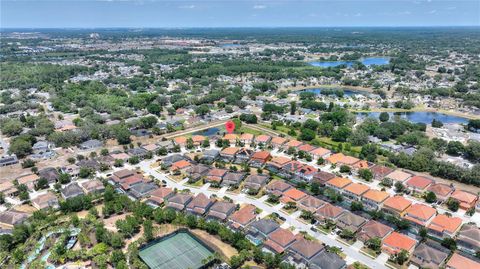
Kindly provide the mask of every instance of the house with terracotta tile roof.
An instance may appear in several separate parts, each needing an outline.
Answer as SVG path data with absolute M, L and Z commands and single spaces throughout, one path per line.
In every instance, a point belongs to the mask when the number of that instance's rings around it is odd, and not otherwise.
M 174 191 L 170 188 L 165 187 L 161 187 L 151 192 L 148 198 L 147 197 L 146 203 L 155 207 L 156 207 L 160 206 L 164 204 L 166 200 L 175 195 Z
M 313 176 L 312 181 L 318 183 L 322 186 L 324 186 L 326 182 L 336 177 L 336 175 L 335 174 L 323 171 L 317 171 Z
M 258 191 L 265 186 L 269 179 L 269 176 L 256 174 L 256 175 L 248 175 L 244 182 L 244 189 Z
M 363 194 L 365 194 L 371 188 L 366 185 L 359 183 L 351 183 L 343 189 L 343 197 L 347 199 L 346 200 L 347 202 L 360 201 Z
M 233 161 L 237 164 L 247 163 L 250 161 L 251 157 L 253 154 L 254 153 L 253 150 L 246 148 L 240 148 L 236 154 L 235 155 L 235 161 Z
M 461 190 L 455 190 L 451 195 L 450 197 L 455 200 L 459 201 L 461 209 L 466 210 L 475 207 L 478 197 L 477 195 L 470 192 L 465 191 Z
M 425 191 L 428 187 L 434 183 L 435 183 L 434 180 L 431 179 L 426 177 L 420 176 L 413 176 L 413 177 L 406 181 L 406 187 L 410 189 L 415 192 L 421 192 Z
M 410 263 L 421 268 L 428 268 L 437 269 L 443 267 L 450 253 L 450 250 L 444 247 L 440 244 L 431 240 L 428 240 L 419 244 L 415 249 L 411 256 Z
M 229 220 L 228 222 L 230 227 L 237 230 L 243 230 L 244 228 L 255 220 L 257 215 L 256 212 L 256 207 L 250 204 L 247 204 L 231 215 L 229 216 Z
M 300 180 L 305 180 L 303 181 L 311 182 L 313 178 L 314 174 L 318 173 L 318 169 L 310 165 L 304 165 L 296 170 L 294 173 L 295 177 Z
M 323 207 L 319 208 L 315 213 L 315 219 L 317 219 L 318 220 L 320 224 L 324 224 L 328 220 L 335 222 L 336 222 L 339 217 L 344 213 L 344 211 L 341 207 L 335 206 L 329 203 L 326 203 Z
M 427 191 L 431 191 L 432 192 L 436 195 L 437 199 L 437 201 L 443 202 L 447 200 L 450 196 L 454 190 L 453 186 L 447 184 L 439 183 L 434 183 L 427 188 Z
M 437 238 L 441 240 L 448 237 L 453 238 L 459 230 L 462 224 L 462 219 L 457 217 L 452 217 L 442 214 L 438 214 L 440 215 L 435 216 L 427 227 L 428 229 L 428 234 L 433 237 Z
M 292 188 L 293 187 L 289 184 L 281 180 L 273 180 L 266 186 L 266 190 L 267 194 L 272 194 L 278 196 L 284 195 L 283 194 L 284 192 Z
M 288 177 L 292 175 L 299 169 L 305 165 L 305 164 L 296 160 L 293 160 L 283 165 L 279 173 L 280 176 L 284 177 Z
M 302 145 L 303 145 L 303 142 L 296 140 L 291 140 L 287 142 L 284 146 L 284 148 L 289 149 L 287 148 L 294 147 L 292 148 L 297 148 Z
M 336 177 L 326 182 L 325 185 L 330 188 L 338 192 L 343 192 L 343 189 L 353 182 L 352 181 L 346 178 L 338 177 Z
M 297 151 L 302 151 L 306 153 L 310 153 L 312 151 L 316 149 L 317 148 L 309 144 L 304 144 L 302 145 L 301 145 L 297 147 Z
M 230 143 L 231 144 L 235 144 L 238 139 L 239 141 L 239 138 L 237 134 L 230 133 L 226 133 L 228 134 L 225 134 L 223 138 L 224 140 L 228 140 Z
M 311 259 L 321 252 L 325 251 L 325 247 L 317 241 L 313 240 L 307 240 L 303 238 L 298 239 L 288 247 L 287 252 L 285 259 L 287 262 L 295 266 L 295 268 L 308 268 Z
M 214 183 L 219 184 L 221 183 L 225 175 L 225 174 L 229 171 L 225 169 L 213 168 L 209 170 L 205 177 L 205 182 L 210 182 Z
M 359 171 L 361 169 L 369 169 L 374 164 L 367 162 L 369 161 L 363 160 L 359 160 L 359 161 L 349 166 L 355 171 Z
M 224 148 L 220 153 L 220 156 L 222 160 L 228 162 L 232 162 L 235 160 L 237 152 L 241 149 L 237 147 L 226 147 L 228 148 Z
M 40 195 L 35 198 L 31 200 L 32 206 L 33 206 L 38 210 L 48 209 L 51 208 L 56 209 L 59 207 L 59 203 L 57 198 L 55 194 L 49 191 L 47 193 Z
M 342 153 L 335 153 L 337 154 L 333 154 L 327 158 L 326 159 L 327 162 L 331 164 L 335 164 L 338 166 L 343 165 L 352 166 L 359 161 L 361 160 L 359 159 L 351 156 L 347 156 Z
M 205 214 L 215 202 L 215 200 L 211 198 L 208 198 L 205 194 L 201 193 L 200 193 L 194 197 L 188 204 L 186 207 L 187 212 L 192 214 L 199 215 L 201 216 Z
M 120 160 L 125 161 L 129 159 L 130 157 L 127 153 L 123 152 L 119 152 L 121 153 L 111 153 L 110 156 L 115 160 Z
M 464 224 L 461 228 L 458 234 L 456 242 L 457 242 L 457 248 L 462 251 L 469 254 L 473 255 L 477 254 L 476 253 L 480 248 L 480 228 L 476 226 L 478 225 L 472 224 Z
M 249 162 L 249 165 L 253 167 L 259 168 L 264 166 L 266 163 L 272 159 L 272 156 L 269 151 L 259 151 L 254 153 L 253 153 Z
M 411 232 L 418 233 L 421 228 L 427 226 L 430 222 L 436 215 L 437 211 L 433 208 L 429 206 L 422 204 L 414 204 L 406 210 L 406 213 L 403 218 L 409 221 L 411 225 L 409 229 Z
M 254 135 L 249 133 L 244 133 L 240 136 L 239 140 L 245 144 L 246 145 L 248 145 L 254 141 Z
M 200 146 L 206 139 L 206 137 L 202 135 L 193 135 L 192 138 L 193 144 L 196 146 Z
M 180 137 L 175 137 L 173 140 L 174 144 L 177 145 L 181 146 L 185 146 L 186 142 L 187 142 L 187 138 L 184 136 L 178 136 Z
M 382 250 L 390 255 L 396 254 L 402 250 L 406 250 L 408 253 L 412 253 L 417 242 L 417 241 L 403 234 L 401 234 L 397 232 L 393 232 L 390 234 L 383 240 L 382 245 Z
M 254 140 L 257 145 L 261 144 L 265 145 L 269 144 L 272 139 L 272 137 L 271 136 L 262 134 L 263 135 L 260 135 L 256 136 Z
M 385 178 L 388 182 L 392 183 L 392 185 L 398 182 L 404 183 L 404 182 L 409 179 L 414 175 L 412 174 L 398 169 L 396 170 L 395 170 L 386 176 Z
M 274 253 L 280 254 L 284 252 L 286 248 L 288 248 L 291 244 L 295 242 L 297 238 L 290 230 L 289 230 L 281 228 L 277 229 L 268 235 L 266 240 L 264 243 L 263 247 L 270 251 Z
M 406 213 L 407 209 L 412 205 L 412 202 L 408 200 L 401 196 L 392 196 L 394 197 L 387 198 L 383 204 L 383 208 L 382 209 L 385 213 L 400 217 L 403 217 Z
M 373 238 L 379 238 L 382 240 L 387 236 L 395 230 L 393 228 L 374 220 L 369 220 L 360 230 L 357 235 L 357 237 L 360 241 L 365 242 Z
M 151 152 L 155 152 L 159 147 L 155 144 L 148 144 L 144 145 L 141 145 L 141 148 L 147 151 Z
M 370 168 L 375 180 L 381 180 L 394 171 L 394 169 L 381 165 L 375 165 Z
M 266 169 L 270 171 L 271 172 L 276 173 L 280 172 L 280 171 L 284 165 L 291 161 L 291 159 L 287 157 L 279 156 L 274 156 L 271 160 L 267 162 L 266 167 Z
M 383 204 L 390 196 L 387 192 L 373 189 L 370 189 L 362 195 L 361 200 L 365 208 L 369 210 L 378 210 L 381 208 Z
M 298 202 L 297 203 L 297 207 L 302 210 L 308 211 L 314 213 L 320 208 L 326 204 L 326 202 L 315 197 L 310 195 L 308 195 Z
M 454 253 L 450 259 L 447 263 L 445 267 L 447 269 L 476 269 L 480 268 L 480 262 L 477 260 L 472 259 L 474 258 L 469 258 L 458 253 Z
M 270 142 L 273 147 L 280 149 L 284 148 L 286 146 L 284 146 L 287 141 L 288 140 L 282 137 L 273 137 Z
M 331 151 L 327 149 L 320 147 L 317 148 L 309 152 L 314 158 L 319 159 L 317 158 L 322 158 L 324 159 L 330 156 L 331 155 Z
M 364 218 L 349 211 L 345 211 L 345 213 L 340 216 L 337 220 L 336 223 L 337 227 L 343 230 L 348 230 L 354 233 L 355 233 L 360 230 L 360 229 L 367 221 L 368 220 Z
M 170 168 L 171 171 L 174 172 L 186 172 L 192 165 L 189 161 L 185 160 L 181 160 L 172 164 L 172 165 Z
M 104 185 L 100 180 L 97 180 L 93 179 L 95 180 L 90 180 L 82 182 L 80 185 L 86 194 L 101 193 L 105 190 L 105 186 Z
M 281 200 L 282 203 L 294 202 L 296 203 L 307 196 L 307 194 L 295 188 L 291 188 L 286 191 L 283 194 L 280 200 Z

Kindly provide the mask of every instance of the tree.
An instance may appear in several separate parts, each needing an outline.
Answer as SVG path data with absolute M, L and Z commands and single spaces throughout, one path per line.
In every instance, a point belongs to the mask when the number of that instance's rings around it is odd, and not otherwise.
M 367 169 L 360 169 L 359 172 L 358 171 L 360 177 L 365 180 L 369 182 L 373 179 L 373 172 L 372 174 L 371 170 Z
M 350 240 L 354 239 L 355 235 L 351 230 L 347 229 L 343 229 L 340 234 L 340 237 L 345 239 Z
M 388 113 L 386 112 L 381 112 L 379 116 L 379 120 L 382 122 L 386 122 L 388 121 L 390 117 Z
M 153 225 L 151 220 L 145 220 L 143 224 L 144 232 L 144 237 L 147 242 L 152 240 L 153 238 Z
M 9 136 L 13 136 L 18 135 L 22 132 L 23 128 L 22 122 L 18 120 L 14 119 L 7 119 L 9 120 L 5 120 L 0 124 L 2 125 L 0 129 L 1 129 L 2 134 Z
M 340 126 L 333 132 L 332 136 L 332 140 L 336 141 L 337 142 L 346 142 L 352 133 L 352 131 L 349 127 L 345 126 Z
M 306 128 L 302 128 L 301 131 L 299 138 L 299 139 L 307 141 L 311 141 L 311 140 L 315 139 L 316 136 L 315 131 Z
M 42 177 L 43 178 L 41 178 L 36 182 L 35 186 L 35 190 L 39 190 L 43 189 L 48 188 L 48 181 L 47 179 Z
M 375 162 L 377 158 L 378 149 L 377 145 L 370 143 L 369 144 L 363 145 L 361 149 L 360 156 L 360 157 L 365 159 L 370 162 Z
M 457 156 L 458 156 L 464 153 L 465 149 L 464 145 L 459 141 L 449 141 L 447 145 L 446 153 L 450 155 Z
M 290 102 L 290 113 L 291 115 L 295 115 L 296 111 L 296 107 L 297 105 L 295 101 L 291 101 L 293 102 Z
M 120 145 L 127 145 L 131 143 L 130 134 L 131 136 L 131 134 L 127 127 L 122 125 L 114 129 L 114 136 L 116 137 L 117 141 Z
M 350 166 L 345 165 L 341 165 L 339 171 L 342 173 L 350 173 L 351 171 L 351 170 Z
M 433 119 L 431 125 L 433 128 L 439 128 L 443 127 L 443 123 L 439 120 L 435 119 Z
M 9 151 L 11 153 L 15 154 L 17 157 L 22 158 L 28 155 L 32 152 L 32 142 L 23 137 L 19 136 L 19 137 L 14 138 L 10 144 Z
M 89 168 L 85 167 L 81 167 L 79 171 L 79 177 L 82 178 L 87 178 L 94 172 Z
M 355 202 L 355 201 L 351 203 L 350 207 L 351 211 L 362 211 L 363 209 L 363 204 L 359 202 Z
M 448 197 L 447 203 L 446 201 L 447 206 L 450 210 L 454 212 L 458 211 L 459 207 L 459 201 L 450 197 L 449 199 Z
M 427 238 L 428 232 L 426 228 L 422 227 L 421 227 L 419 231 L 419 236 L 423 239 L 421 240 L 425 240 Z
M 434 192 L 430 191 L 428 191 L 425 196 L 425 201 L 428 203 L 432 203 L 436 201 L 437 199 L 436 194 Z
M 206 104 L 202 104 L 202 105 L 196 107 L 195 109 L 195 113 L 198 115 L 203 116 L 209 113 L 210 112 L 210 108 Z
M 400 193 L 405 192 L 406 188 L 405 187 L 401 182 L 397 181 L 394 185 L 396 194 L 397 193 Z
M 453 251 L 455 251 L 457 247 L 456 241 L 454 239 L 447 237 L 443 239 L 441 245 Z
M 379 252 L 380 252 L 381 247 L 382 243 L 381 238 L 377 237 L 373 237 L 369 239 L 365 242 L 365 243 L 367 247 L 373 250 L 378 253 Z
M 408 252 L 406 250 L 402 249 L 401 251 L 394 255 L 394 259 L 393 259 L 397 264 L 402 265 L 408 260 L 409 256 Z

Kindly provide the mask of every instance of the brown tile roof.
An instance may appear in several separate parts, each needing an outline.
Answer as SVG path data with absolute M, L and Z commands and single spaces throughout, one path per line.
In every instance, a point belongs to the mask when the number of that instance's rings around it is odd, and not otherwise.
M 377 203 L 381 203 L 387 199 L 388 197 L 389 199 L 389 194 L 387 193 L 388 192 L 371 189 L 362 195 L 363 198 L 368 199 Z
M 171 169 L 172 170 L 174 171 L 175 170 L 183 169 L 188 167 L 191 166 L 191 163 L 185 160 L 182 160 L 178 161 L 172 164 Z
M 387 207 L 391 208 L 397 211 L 402 212 L 412 205 L 411 204 L 413 203 L 406 199 L 401 196 L 394 196 L 389 198 L 384 202 L 384 206 Z
M 253 134 L 247 133 L 245 133 L 240 136 L 240 140 L 247 140 L 252 141 L 254 137 Z
M 331 153 L 331 151 L 327 149 L 320 147 L 319 147 L 315 149 L 310 152 L 312 154 L 316 156 L 324 156 Z
M 370 188 L 366 185 L 359 183 L 351 183 L 342 190 L 347 191 L 354 194 L 358 196 L 360 196 L 369 190 Z
M 433 208 L 429 206 L 422 204 L 414 204 L 409 208 L 407 209 L 405 219 L 407 219 L 418 223 L 418 220 L 418 219 L 424 222 L 428 220 L 434 216 L 437 212 L 436 209 Z
M 286 147 L 298 147 L 303 144 L 303 142 L 296 140 L 290 140 L 290 141 L 286 143 Z
M 271 136 L 267 135 L 260 135 L 255 137 L 255 141 L 258 143 L 267 143 L 270 139 L 271 141 Z
M 291 159 L 287 157 L 279 156 L 275 156 L 267 163 L 272 164 L 273 164 L 277 166 L 278 167 L 280 167 L 291 161 Z
M 359 159 L 351 156 L 347 156 L 342 153 L 337 153 L 332 155 L 327 158 L 327 161 L 333 164 L 339 163 L 347 165 L 353 165 L 359 161 L 361 160 Z
M 266 151 L 260 151 L 253 153 L 253 155 L 251 156 L 251 160 L 254 160 L 267 161 L 271 156 L 270 152 Z
M 476 269 L 480 268 L 480 262 L 475 261 L 471 259 L 461 255 L 457 253 L 454 253 L 451 258 L 447 263 L 447 268 L 452 269 Z
M 296 149 L 299 151 L 309 152 L 317 148 L 309 144 L 304 144 L 300 146 Z
M 233 134 L 227 133 L 229 134 L 225 134 L 223 138 L 224 139 L 231 141 L 236 141 L 238 139 L 238 135 L 234 134 Z
M 315 211 L 322 206 L 325 205 L 326 202 L 323 201 L 317 198 L 310 195 L 307 195 L 306 197 L 302 199 L 299 203 L 299 206 L 302 207 L 306 208 L 307 210 L 311 210 Z
M 288 184 L 281 180 L 272 180 L 267 186 L 266 188 L 271 191 L 278 191 L 282 192 L 282 193 L 291 188 L 292 188 L 292 186 Z
M 241 149 L 237 147 L 228 147 L 224 149 L 221 152 L 221 154 L 234 155 Z
M 419 176 L 414 176 L 406 182 L 406 185 L 420 190 L 424 190 L 430 185 L 435 182 L 433 180 L 425 177 Z
M 295 201 L 298 201 L 307 196 L 307 194 L 295 188 L 290 188 L 290 189 L 284 192 L 283 195 Z
M 280 245 L 281 247 L 285 248 L 294 241 L 295 241 L 295 235 L 290 231 L 286 229 L 280 228 L 276 230 L 268 235 L 268 238 Z
M 256 218 L 256 212 L 255 214 L 256 207 L 252 205 L 248 204 L 232 214 L 229 218 L 232 221 L 240 224 L 243 226 L 245 226 Z
M 361 229 L 361 230 L 358 235 L 361 240 L 366 241 L 369 239 L 373 238 L 378 237 L 382 239 L 388 235 L 389 233 L 393 232 L 394 229 L 386 225 L 381 223 L 374 220 L 369 220 Z
M 374 165 L 374 166 L 370 168 L 370 169 L 374 175 L 374 176 L 379 177 L 384 177 L 394 171 L 393 169 L 385 166 L 379 165 Z
M 271 141 L 272 144 L 279 145 L 284 145 L 282 144 L 286 143 L 287 139 L 286 139 L 282 137 L 273 137 Z
M 297 240 L 288 248 L 298 254 L 299 254 L 308 260 L 310 259 L 318 253 L 322 251 L 325 247 L 321 244 L 316 241 L 311 240 L 307 240 L 303 238 Z
M 453 190 L 453 187 L 452 187 L 449 185 L 441 183 L 435 183 L 428 187 L 427 190 L 432 192 L 436 194 L 438 196 L 444 197 L 448 196 Z
M 329 203 L 326 203 L 325 206 L 322 207 L 317 210 L 315 214 L 321 217 L 330 218 L 336 218 L 340 216 L 344 211 L 341 207 L 338 207 L 333 205 Z
M 478 199 L 478 196 L 472 193 L 466 191 L 460 190 L 455 190 L 451 195 L 451 197 L 457 200 L 461 203 L 472 204 Z
M 327 184 L 334 186 L 338 188 L 343 188 L 352 183 L 352 181 L 346 178 L 338 177 L 336 177 L 332 179 L 328 181 L 327 181 L 326 185 Z
M 396 170 L 394 171 L 386 176 L 386 177 L 395 181 L 398 181 L 403 182 L 413 176 L 412 174 L 405 172 L 401 170 Z
M 186 143 L 187 139 L 186 137 L 182 136 L 174 138 L 174 142 L 177 144 L 181 145 Z

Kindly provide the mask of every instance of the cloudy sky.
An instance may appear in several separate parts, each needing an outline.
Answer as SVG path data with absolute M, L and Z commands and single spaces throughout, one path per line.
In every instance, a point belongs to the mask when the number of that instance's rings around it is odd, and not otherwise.
M 466 26 L 480 26 L 480 0 L 314 0 L 301 1 L 290 0 L 262 1 L 240 0 L 193 1 L 151 0 L 0 0 L 0 28 L 45 28 L 135 27 L 274 27 L 297 26 Z

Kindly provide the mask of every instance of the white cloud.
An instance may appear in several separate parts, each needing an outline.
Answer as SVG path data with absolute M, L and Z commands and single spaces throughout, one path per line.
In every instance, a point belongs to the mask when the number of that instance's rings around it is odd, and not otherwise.
M 264 5 L 255 5 L 254 4 L 253 9 L 264 9 L 268 6 Z
M 183 9 L 194 9 L 196 6 L 192 4 L 190 5 L 183 5 L 178 7 L 178 8 Z

